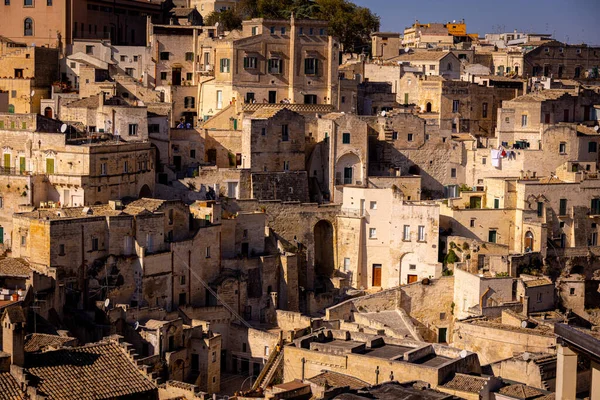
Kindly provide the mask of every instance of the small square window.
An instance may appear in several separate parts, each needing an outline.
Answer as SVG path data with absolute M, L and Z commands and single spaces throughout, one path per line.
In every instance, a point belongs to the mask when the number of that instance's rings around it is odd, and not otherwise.
M 456 178 L 457 174 L 457 172 L 456 168 L 451 168 L 451 178 Z
M 160 60 L 169 60 L 169 52 L 161 52 L 160 55 Z M 122 61 L 124 61 L 123 59 Z
M 410 264 L 409 266 L 409 270 L 416 270 L 416 265 L 414 264 Z
M 407 137 L 407 140 L 410 142 L 414 141 L 413 140 L 413 134 L 411 133 L 409 133 Z
M 569 288 L 569 293 L 571 296 L 575 295 L 575 288 Z
M 161 80 L 167 80 L 167 72 L 161 72 L 160 75 Z
M 476 221 L 475 219 L 471 219 L 470 222 L 470 227 L 475 227 L 475 221 Z
M 372 210 L 376 210 L 377 208 L 377 202 L 375 201 L 371 201 L 370 204 L 370 209 Z
M 64 256 L 65 254 L 65 245 L 63 244 L 59 244 L 59 251 L 58 255 L 60 256 Z
M 372 239 L 376 239 L 377 235 L 377 233 L 376 228 L 369 228 L 369 238 Z
M 343 133 L 343 144 L 350 144 L 350 133 Z
M 392 131 L 392 140 L 397 140 L 398 138 L 398 132 L 394 131 L 393 133 Z

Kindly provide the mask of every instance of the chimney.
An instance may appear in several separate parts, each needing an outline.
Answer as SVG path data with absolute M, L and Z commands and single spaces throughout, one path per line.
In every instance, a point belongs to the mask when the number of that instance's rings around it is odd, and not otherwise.
M 25 321 L 26 321 L 24 313 L 20 306 L 13 306 L 6 309 L 2 315 L 1 321 L 2 327 L 2 345 L 3 351 L 9 354 L 11 358 L 11 363 L 22 368 L 24 365 L 24 349 Z

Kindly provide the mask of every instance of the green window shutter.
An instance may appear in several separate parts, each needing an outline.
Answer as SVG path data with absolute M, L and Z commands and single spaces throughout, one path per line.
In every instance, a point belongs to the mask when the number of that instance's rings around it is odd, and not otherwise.
M 54 174 L 54 159 L 52 159 L 48 158 L 47 160 L 46 158 L 46 174 Z

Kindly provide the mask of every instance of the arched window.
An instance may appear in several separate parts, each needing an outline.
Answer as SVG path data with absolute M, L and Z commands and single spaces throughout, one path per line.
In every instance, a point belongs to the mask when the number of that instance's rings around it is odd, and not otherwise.
M 30 18 L 26 18 L 24 21 L 24 36 L 33 36 L 33 20 Z
M 447 65 L 447 69 L 448 71 L 452 71 L 453 67 L 452 69 L 452 63 L 448 63 Z
M 532 232 L 530 231 L 528 231 L 525 235 L 525 239 L 524 244 L 525 248 L 525 252 L 531 252 L 533 251 L 534 241 L 534 237 Z

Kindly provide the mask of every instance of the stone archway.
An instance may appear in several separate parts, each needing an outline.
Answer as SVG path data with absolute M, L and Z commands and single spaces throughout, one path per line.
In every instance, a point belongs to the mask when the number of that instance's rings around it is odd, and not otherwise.
M 427 113 L 431 113 L 432 111 L 432 106 L 431 102 L 427 102 L 426 107 L 426 111 Z
M 139 198 L 152 198 L 153 196 L 152 190 L 151 190 L 147 184 L 144 184 L 141 189 L 139 193 Z
M 349 185 L 362 184 L 363 178 L 363 170 L 362 163 L 358 155 L 352 152 L 348 152 L 337 159 L 335 170 L 335 185 Z
M 48 118 L 53 118 L 53 111 L 51 107 L 46 107 L 44 110 L 44 116 Z

